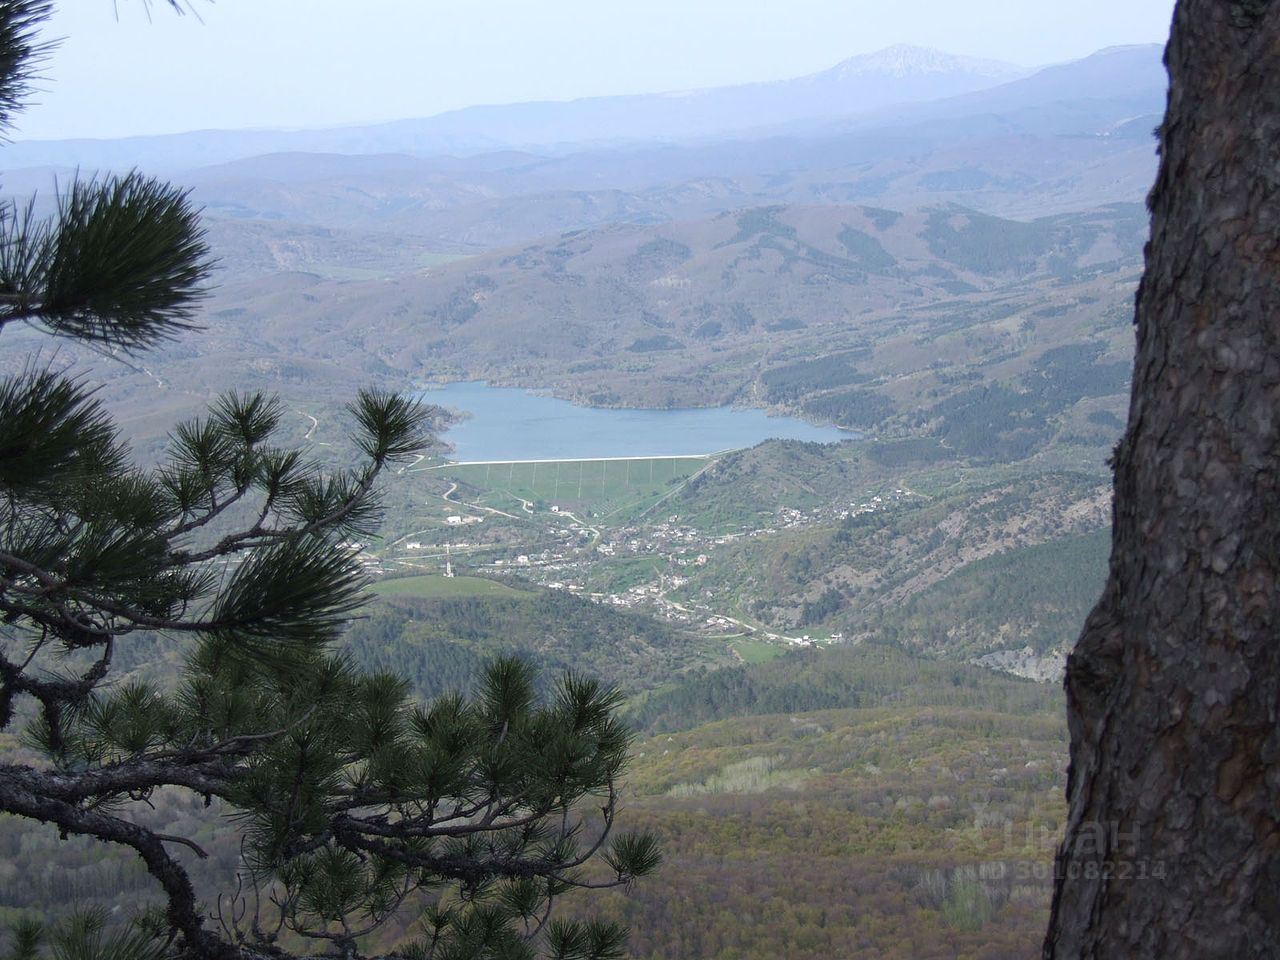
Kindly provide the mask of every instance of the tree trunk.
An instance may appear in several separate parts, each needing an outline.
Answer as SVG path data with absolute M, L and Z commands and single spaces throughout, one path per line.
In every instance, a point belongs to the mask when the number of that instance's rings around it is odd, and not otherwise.
M 1066 682 L 1071 740 L 1068 831 L 1060 851 L 1045 958 L 1239 958 L 1280 956 L 1280 414 L 1280 0 L 1178 0 L 1166 58 L 1171 82 L 1157 180 L 1151 194 L 1152 232 L 1136 309 L 1137 353 L 1127 433 L 1116 451 L 1113 543 L 1109 581 L 1068 663 Z

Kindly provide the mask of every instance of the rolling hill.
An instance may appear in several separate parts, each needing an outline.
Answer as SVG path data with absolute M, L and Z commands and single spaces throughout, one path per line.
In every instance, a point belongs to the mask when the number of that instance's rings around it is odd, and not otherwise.
M 1088 342 L 1079 361 L 1102 376 L 1107 364 L 1127 361 L 1131 345 L 1126 318 L 1146 214 L 1131 204 L 1024 223 L 946 205 L 906 214 L 868 207 L 765 207 L 657 226 L 617 225 L 558 237 L 377 280 L 341 281 L 306 272 L 250 277 L 223 284 L 210 308 L 201 353 L 234 353 L 231 368 L 251 369 L 285 356 L 305 380 L 304 364 L 359 360 L 367 371 L 411 380 L 480 379 L 545 387 L 594 405 L 677 406 L 743 402 L 789 409 L 848 426 L 914 428 L 941 401 L 987 382 L 1059 376 L 1034 367 L 1050 349 Z M 1098 394 L 1097 388 L 1062 386 L 1063 403 Z M 1122 381 L 1100 392 L 1119 393 Z M 873 393 L 882 401 L 860 403 Z

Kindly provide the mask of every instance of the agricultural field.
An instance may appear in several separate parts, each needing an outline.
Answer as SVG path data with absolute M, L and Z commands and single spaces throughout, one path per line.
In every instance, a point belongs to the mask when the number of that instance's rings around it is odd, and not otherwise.
M 512 506 L 543 510 L 553 507 L 598 519 L 616 519 L 649 509 L 669 495 L 681 489 L 688 480 L 710 465 L 714 459 L 705 456 L 677 457 L 446 464 L 435 472 L 479 493 L 476 502 L 492 506 Z
M 767 662 L 783 654 L 786 648 L 779 644 L 748 637 L 743 637 L 732 640 L 729 645 L 743 664 L 757 664 Z

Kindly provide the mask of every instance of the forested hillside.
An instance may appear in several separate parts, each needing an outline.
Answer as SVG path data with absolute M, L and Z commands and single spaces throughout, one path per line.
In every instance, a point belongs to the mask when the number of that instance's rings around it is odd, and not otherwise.
M 780 407 L 846 426 L 911 428 L 932 420 L 963 449 L 976 448 L 974 418 L 982 415 L 1030 424 L 1085 399 L 1122 393 L 1129 347 L 1120 309 L 1136 271 L 1144 218 L 1139 205 L 1024 224 L 951 206 L 902 215 L 864 207 L 766 207 L 658 226 L 619 225 L 551 237 L 535 243 L 369 281 L 293 272 L 225 284 L 211 310 L 205 349 L 239 348 L 232 375 L 283 355 L 320 361 L 360 355 L 370 373 L 537 384 L 592 405 L 693 406 L 741 402 Z M 1032 432 L 990 452 L 1003 459 L 1016 458 L 1045 440 Z M 314 381 L 301 365 L 294 376 Z
M 417 696 L 427 700 L 451 691 L 470 691 L 483 674 L 484 665 L 498 654 L 517 654 L 538 666 L 545 691 L 565 671 L 580 672 L 618 686 L 632 694 L 671 682 L 693 667 L 713 667 L 730 661 L 724 647 L 640 613 L 616 610 L 570 595 L 539 590 L 518 599 L 465 598 L 432 600 L 401 597 L 379 602 L 348 631 L 343 648 L 365 669 L 389 671 L 409 682 Z
M 640 960 L 852 957 L 954 957 L 969 951 L 991 959 L 1026 957 L 1044 925 L 1049 857 L 1062 816 L 1063 727 L 1057 690 L 976 668 L 919 661 L 897 650 L 872 646 L 792 654 L 758 667 L 696 672 L 672 690 L 641 700 L 632 716 L 646 731 L 636 743 L 628 780 L 627 820 L 662 834 L 668 863 L 660 883 L 643 885 L 604 904 L 607 913 L 632 925 L 631 954 Z M 0 820 L 0 920 L 11 920 L 30 910 L 56 915 L 73 904 L 117 906 L 124 895 L 141 906 L 155 891 L 137 860 L 97 844 L 65 840 L 16 820 Z M 207 896 L 231 884 L 240 851 L 235 832 L 200 805 L 159 793 L 147 818 L 160 829 L 190 834 L 211 854 L 208 861 L 189 863 Z M 369 947 L 393 943 L 413 920 L 409 915 L 385 928 Z M 443 680 L 465 680 L 440 659 Z M 566 901 L 567 916 L 588 904 Z

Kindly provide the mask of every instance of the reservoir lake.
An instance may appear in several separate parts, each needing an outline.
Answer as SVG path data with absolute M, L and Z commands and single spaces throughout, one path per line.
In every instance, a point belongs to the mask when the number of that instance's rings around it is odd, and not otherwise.
M 562 460 L 579 459 L 690 456 L 748 447 L 770 438 L 825 442 L 859 438 L 858 433 L 833 427 L 818 426 L 793 417 L 769 416 L 763 410 L 735 407 L 678 409 L 672 410 L 591 408 L 517 388 L 492 387 L 483 382 L 462 382 L 420 392 L 422 401 L 467 413 L 467 417 L 451 425 L 443 437 L 455 447 L 448 459 L 458 461 Z

